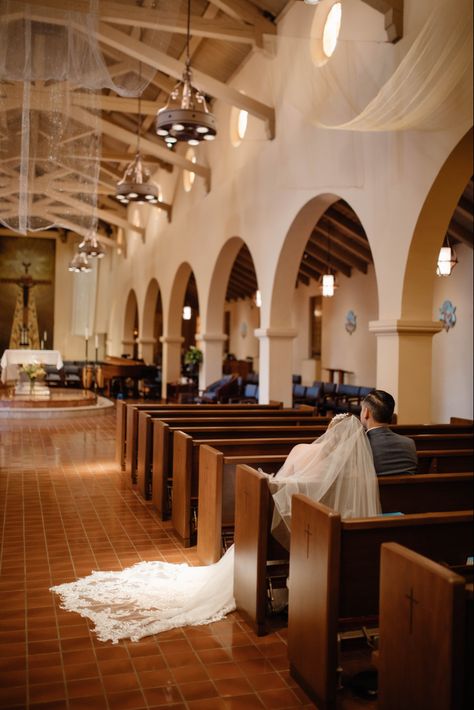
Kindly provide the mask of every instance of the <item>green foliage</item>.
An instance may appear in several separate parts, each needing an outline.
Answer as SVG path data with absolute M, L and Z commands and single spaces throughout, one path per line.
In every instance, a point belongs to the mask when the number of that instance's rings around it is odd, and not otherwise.
M 189 350 L 185 353 L 184 360 L 185 365 L 197 365 L 203 362 L 203 355 L 202 351 L 198 348 L 194 346 L 190 346 Z

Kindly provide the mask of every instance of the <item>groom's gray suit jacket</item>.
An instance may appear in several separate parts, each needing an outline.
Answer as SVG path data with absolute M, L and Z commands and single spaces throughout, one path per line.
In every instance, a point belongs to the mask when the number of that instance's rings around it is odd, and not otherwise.
M 375 469 L 377 475 L 382 475 L 416 473 L 417 467 L 417 457 L 415 444 L 413 440 L 408 437 L 397 434 L 391 430 L 386 425 L 369 430 L 367 433 L 373 456 Z

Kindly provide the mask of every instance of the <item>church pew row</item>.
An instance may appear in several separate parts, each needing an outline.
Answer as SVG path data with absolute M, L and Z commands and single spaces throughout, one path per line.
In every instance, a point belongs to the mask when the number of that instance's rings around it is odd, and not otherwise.
M 311 443 L 311 437 L 296 438 L 302 429 L 296 428 L 294 438 L 263 439 L 259 442 L 255 440 L 235 439 L 229 434 L 228 440 L 216 441 L 196 439 L 181 431 L 174 431 L 173 483 L 172 496 L 172 515 L 173 527 L 186 545 L 191 544 L 191 512 L 193 508 L 191 498 L 195 498 L 194 509 L 198 506 L 200 486 L 199 481 L 200 447 L 206 444 L 228 455 L 261 454 L 266 455 L 282 453 L 289 453 L 288 444 Z M 472 450 L 456 450 L 447 452 L 436 450 L 432 451 L 418 451 L 419 470 L 422 474 L 435 471 L 446 472 L 468 472 L 473 471 Z M 222 478 L 223 472 L 222 466 L 216 461 L 214 468 L 215 476 Z M 223 486 L 222 481 L 214 484 L 209 482 L 211 489 L 222 490 Z M 222 506 L 222 501 L 215 501 L 214 510 Z M 210 464 L 208 479 L 212 477 Z M 232 490 L 232 486 L 227 484 L 227 490 Z M 283 448 L 276 448 L 281 444 Z M 413 438 L 417 441 L 416 434 Z
M 194 440 L 187 434 L 180 431 L 175 431 L 174 438 L 172 504 L 171 518 L 173 529 L 185 547 L 194 544 L 193 523 L 194 517 L 193 508 L 197 510 L 199 482 L 199 449 L 202 444 L 217 448 L 227 456 L 252 457 L 252 463 L 258 467 L 270 457 L 282 456 L 286 457 L 294 445 L 301 443 L 311 443 L 315 437 L 295 437 L 260 439 L 255 438 L 243 439 L 235 439 L 231 438 L 220 440 L 208 439 Z
M 143 459 L 143 453 L 139 451 L 137 471 L 138 487 L 140 491 L 151 488 L 152 502 L 163 520 L 171 513 L 168 491 L 172 484 L 174 441 L 174 431 L 183 431 L 196 440 L 200 439 L 241 438 L 274 438 L 296 436 L 299 432 L 305 436 L 316 438 L 327 430 L 327 422 L 324 418 L 290 417 L 285 418 L 241 417 L 233 419 L 225 417 L 219 419 L 203 418 L 193 420 L 177 420 L 153 419 L 153 432 L 152 464 L 149 463 L 149 456 Z
M 381 548 L 379 606 L 379 648 L 377 652 L 378 688 L 377 706 L 379 710 L 400 710 L 405 707 L 420 710 L 471 710 L 473 702 L 473 580 L 473 567 L 466 567 L 458 573 L 459 567 L 450 568 L 396 543 L 384 543 Z
M 139 493 L 147 499 L 152 498 L 155 507 L 161 519 L 166 519 L 170 513 L 168 489 L 172 485 L 173 433 L 178 429 L 186 432 L 194 438 L 226 438 L 223 429 L 220 432 L 218 427 L 227 427 L 231 429 L 231 436 L 237 438 L 245 438 L 244 425 L 262 430 L 256 435 L 270 437 L 270 427 L 301 426 L 319 426 L 321 430 L 315 428 L 315 438 L 325 431 L 330 419 L 322 417 L 311 417 L 310 422 L 306 416 L 293 415 L 288 417 L 248 417 L 236 418 L 232 423 L 226 416 L 219 421 L 215 420 L 216 427 L 211 432 L 212 420 L 205 418 L 193 420 L 177 418 L 173 421 L 157 418 L 151 418 L 148 412 L 140 412 L 137 466 L 137 480 Z M 459 434 L 438 434 L 435 439 L 430 438 L 434 435 L 415 434 L 417 449 L 450 449 L 472 444 L 472 437 L 468 434 Z M 263 432 L 263 427 L 269 427 L 268 435 Z M 278 436 L 291 436 L 283 431 Z M 309 429 L 305 434 L 302 430 L 302 435 L 310 435 Z M 152 425 L 152 439 L 149 430 Z
M 463 564 L 472 552 L 473 510 L 413 514 L 402 516 L 344 520 L 334 510 L 297 494 L 293 498 L 292 528 L 290 557 L 288 620 L 288 649 L 290 673 L 319 707 L 329 710 L 336 709 L 338 652 L 338 632 L 358 621 L 363 625 L 377 620 L 379 608 L 380 546 L 385 542 L 397 542 L 432 559 L 450 564 Z M 410 615 L 410 609 L 406 606 L 404 615 Z M 426 652 L 434 652 L 431 646 Z
M 235 536 L 236 573 L 234 581 L 234 593 L 239 609 L 259 635 L 266 633 L 267 625 L 267 577 L 273 575 L 273 568 L 284 568 L 288 563 L 288 552 L 271 536 L 271 524 L 273 513 L 273 500 L 269 490 L 267 477 L 248 465 L 238 465 L 236 473 L 235 513 Z M 379 477 L 379 488 L 383 512 L 406 512 L 411 514 L 432 512 L 438 508 L 443 512 L 463 509 L 472 507 L 472 473 L 457 474 L 432 474 Z M 209 542 L 207 548 L 212 549 Z
M 236 467 L 240 462 L 236 456 L 226 455 L 216 446 L 202 445 L 199 450 L 199 479 L 198 492 L 197 547 L 198 557 L 203 564 L 212 564 L 220 559 L 222 552 L 222 536 L 224 531 L 231 535 L 234 527 Z M 472 505 L 473 472 L 457 473 L 379 476 L 379 489 L 383 512 L 399 512 L 408 513 L 465 509 Z M 282 456 L 280 466 L 284 463 L 286 457 Z
M 270 415 L 279 418 L 294 415 L 302 416 L 314 417 L 314 408 L 306 407 L 301 410 L 277 408 L 273 409 L 266 406 L 239 404 L 234 405 L 226 404 L 205 404 L 203 405 L 186 405 L 190 408 L 184 411 L 190 418 L 208 416 L 239 416 L 251 418 Z M 148 414 L 151 419 L 161 419 L 162 411 L 158 409 L 153 410 L 139 409 L 133 406 L 127 410 L 127 441 L 125 449 L 125 470 L 132 478 L 136 478 L 137 466 L 139 425 L 139 416 Z M 181 410 L 170 408 L 166 413 L 166 417 L 179 417 Z
M 120 464 L 121 468 L 125 468 L 125 463 L 128 424 L 132 426 L 137 415 L 136 413 L 143 410 L 156 411 L 160 410 L 168 412 L 178 410 L 193 412 L 198 408 L 206 410 L 216 410 L 222 407 L 228 407 L 228 405 L 204 404 L 199 405 L 193 404 L 173 404 L 146 402 L 127 402 L 123 400 L 117 400 L 116 405 L 116 460 Z M 238 408 L 245 409 L 259 408 L 263 410 L 277 410 L 282 408 L 282 404 L 273 402 L 268 405 L 238 405 L 232 406 L 232 409 Z M 130 435 L 131 429 L 128 433 Z

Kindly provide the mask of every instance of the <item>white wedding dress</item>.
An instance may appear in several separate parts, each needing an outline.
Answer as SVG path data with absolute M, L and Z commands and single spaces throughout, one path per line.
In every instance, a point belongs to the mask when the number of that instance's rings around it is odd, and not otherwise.
M 234 550 L 233 545 L 216 564 L 198 567 L 160 562 L 142 562 L 118 572 L 94 572 L 87 577 L 51 588 L 61 599 L 61 608 L 76 612 L 90 619 L 95 625 L 95 632 L 100 640 L 117 642 L 124 637 L 136 641 L 146 636 L 183 626 L 207 624 L 221 619 L 235 608 L 233 589 Z M 329 427 L 324 435 L 311 444 L 298 445 L 290 452 L 284 465 L 269 481 L 274 497 L 277 514 L 274 521 L 276 533 L 282 522 L 289 530 L 291 497 L 296 492 L 303 493 L 338 510 L 343 517 L 363 517 L 380 514 L 378 486 L 369 445 L 360 422 L 353 416 L 333 420 L 338 425 Z

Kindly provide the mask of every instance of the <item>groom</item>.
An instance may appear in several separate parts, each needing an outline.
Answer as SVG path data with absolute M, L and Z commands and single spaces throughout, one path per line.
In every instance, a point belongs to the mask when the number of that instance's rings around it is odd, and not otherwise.
M 396 403 L 390 394 L 382 390 L 374 390 L 363 400 L 361 409 L 360 420 L 367 433 L 373 456 L 375 468 L 377 475 L 416 473 L 417 467 L 417 455 L 414 441 L 408 437 L 397 434 L 389 428 Z

